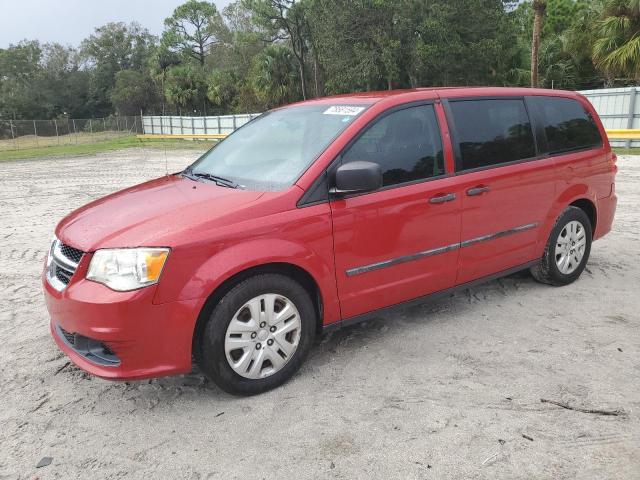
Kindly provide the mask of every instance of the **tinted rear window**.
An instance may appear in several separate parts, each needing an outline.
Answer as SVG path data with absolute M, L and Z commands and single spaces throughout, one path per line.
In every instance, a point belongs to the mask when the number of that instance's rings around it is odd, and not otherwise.
M 573 99 L 554 97 L 532 97 L 541 117 L 547 140 L 547 152 L 552 153 L 557 153 L 594 147 L 601 145 L 602 141 L 598 128 L 593 118 L 585 109 L 581 103 Z
M 523 99 L 480 99 L 478 100 L 450 101 L 450 106 L 453 117 L 459 150 L 460 161 L 459 169 L 465 170 L 483 167 L 530 158 L 536 155 L 535 145 L 529 117 Z

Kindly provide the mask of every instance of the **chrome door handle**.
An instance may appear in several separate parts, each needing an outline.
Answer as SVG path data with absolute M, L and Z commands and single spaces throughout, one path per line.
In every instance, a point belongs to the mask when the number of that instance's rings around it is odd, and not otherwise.
M 467 190 L 466 193 L 469 196 L 477 196 L 490 191 L 490 188 L 487 186 L 479 186 Z
M 456 195 L 453 193 L 450 193 L 442 195 L 433 197 L 429 199 L 429 203 L 432 204 L 438 204 L 452 201 L 456 199 Z

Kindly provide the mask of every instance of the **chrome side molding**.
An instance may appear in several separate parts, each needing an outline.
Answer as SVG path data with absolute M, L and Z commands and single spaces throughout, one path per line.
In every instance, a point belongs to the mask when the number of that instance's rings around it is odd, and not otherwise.
M 512 235 L 535 228 L 539 225 L 539 222 L 534 222 L 506 230 L 478 237 L 453 244 L 424 251 L 379 262 L 363 266 L 356 267 L 346 270 L 346 276 L 354 276 L 399 264 L 417 260 L 422 258 L 440 254 L 474 245 L 483 242 Z

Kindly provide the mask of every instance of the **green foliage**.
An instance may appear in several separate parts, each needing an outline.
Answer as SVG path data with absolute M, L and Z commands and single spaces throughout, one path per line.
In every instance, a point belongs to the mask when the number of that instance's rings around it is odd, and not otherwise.
M 572 24 L 575 18 L 586 5 L 584 2 L 577 2 L 573 0 L 546 0 L 546 15 L 545 24 L 543 28 L 543 35 L 548 36 L 561 34 L 567 30 Z
M 111 92 L 111 101 L 118 114 L 128 116 L 137 115 L 153 106 L 156 101 L 156 94 L 154 86 L 150 77 L 144 73 L 136 70 L 121 70 L 116 75 L 114 87 Z
M 400 82 L 403 40 L 399 38 L 400 28 L 396 29 L 394 23 L 395 12 L 402 6 L 391 1 L 367 0 L 358 3 L 348 4 L 343 0 L 316 0 L 307 3 L 309 11 L 309 21 L 320 61 L 326 75 L 326 93 L 340 93 L 354 91 L 384 89 Z
M 262 102 L 264 110 L 278 105 L 297 100 L 297 76 L 292 51 L 281 45 L 273 45 L 268 47 L 254 58 L 251 76 L 252 85 L 257 97 Z
M 306 59 L 309 48 L 310 35 L 306 4 L 290 0 L 243 0 L 241 5 L 252 13 L 251 19 L 270 37 L 272 42 L 284 40 L 288 41 L 291 51 L 297 62 L 301 93 L 303 99 L 307 99 L 307 70 Z
M 594 29 L 600 6 L 600 0 L 546 0 L 545 20 L 543 26 L 539 69 L 541 86 L 549 88 L 579 89 L 604 86 L 606 76 L 602 71 L 598 72 L 592 60 L 592 53 L 596 35 Z M 527 77 L 530 66 L 530 57 L 533 14 L 530 1 L 521 3 L 512 13 L 518 30 L 518 47 L 520 60 L 512 71 L 510 81 L 524 85 L 528 84 Z
M 105 69 L 114 75 L 116 71 L 124 69 L 142 69 L 152 46 L 155 42 L 155 38 L 147 30 L 136 23 L 127 24 L 120 22 L 116 23 L 109 23 L 96 29 L 94 33 L 82 42 L 81 48 L 82 54 L 100 69 Z
M 172 67 L 168 71 L 166 76 L 164 93 L 168 101 L 173 103 L 178 106 L 189 111 L 200 111 L 206 96 L 207 85 L 205 79 L 203 71 L 197 65 L 185 64 Z
M 144 112 L 221 114 L 257 111 L 306 98 L 328 94 L 425 86 L 472 85 L 528 85 L 530 81 L 533 13 L 531 0 L 237 0 L 220 12 L 211 1 L 187 0 L 166 19 L 164 32 L 158 39 L 138 24 L 110 23 L 96 29 L 77 49 L 27 40 L 0 50 L 0 118 L 53 118 L 62 116 L 87 117 Z M 640 0 L 546 0 L 538 59 L 539 83 L 545 87 L 576 89 L 634 83 L 640 76 Z
M 163 35 L 162 42 L 165 47 L 181 53 L 187 59 L 193 59 L 203 66 L 212 46 L 219 42 L 220 35 L 224 33 L 225 25 L 214 4 L 206 1 L 188 0 L 187 2 L 177 7 L 171 16 L 165 20 L 166 30 Z
M 156 40 L 148 31 L 136 23 L 127 24 L 120 22 L 116 23 L 109 23 L 96 29 L 94 33 L 82 42 L 80 53 L 91 65 L 91 73 L 88 97 L 94 113 L 98 116 L 108 115 L 112 110 L 111 91 L 115 83 L 117 73 L 122 70 L 142 70 L 146 67 L 147 59 L 153 51 Z
M 415 55 L 417 63 L 422 68 L 415 73 L 419 83 L 426 83 L 430 85 L 470 85 L 487 84 L 500 85 L 506 83 L 506 73 L 517 57 L 515 28 L 504 12 L 504 6 L 500 0 L 456 0 L 452 1 L 431 2 L 417 30 L 419 39 L 416 43 Z
M 597 36 L 593 48 L 593 58 L 596 65 L 610 75 L 622 76 L 636 80 L 640 79 L 640 0 L 606 0 L 596 23 L 595 31 Z
M 89 114 L 87 94 L 89 85 L 89 73 L 81 70 L 79 57 L 73 49 L 56 44 L 40 45 L 38 41 L 22 42 L 0 52 L 0 111 L 0 115 L 12 118 L 52 118 L 66 114 L 81 117 Z
M 216 70 L 211 74 L 207 80 L 207 97 L 211 102 L 222 110 L 228 112 L 234 110 L 234 103 L 238 94 L 238 88 L 240 81 L 235 72 L 231 70 Z
M 5 50 L 0 50 L 0 111 L 5 112 L 5 115 L 15 118 L 34 118 L 38 116 L 44 116 L 46 111 L 42 105 L 41 92 L 36 88 L 43 83 L 40 68 L 42 56 L 42 48 L 38 41 L 24 41 Z

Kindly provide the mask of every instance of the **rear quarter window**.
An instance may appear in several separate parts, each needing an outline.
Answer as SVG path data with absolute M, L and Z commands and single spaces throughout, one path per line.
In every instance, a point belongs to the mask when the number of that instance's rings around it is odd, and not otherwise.
M 545 133 L 547 144 L 546 153 L 552 154 L 592 148 L 602 146 L 602 139 L 595 120 L 579 101 L 570 98 L 552 97 L 531 97 L 538 112 Z

